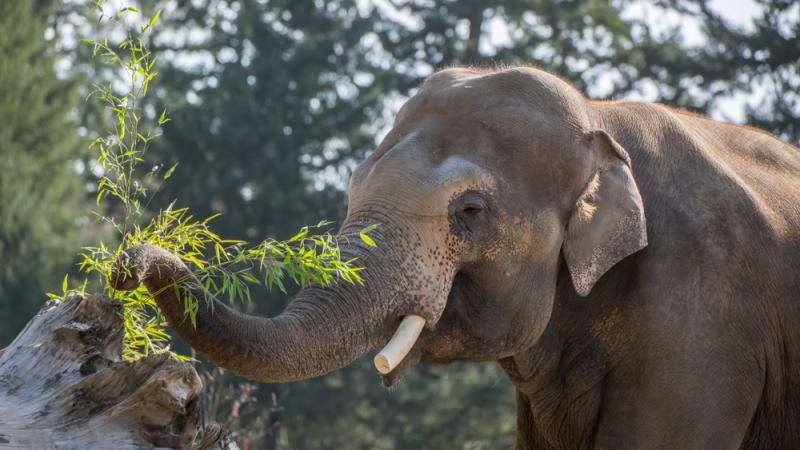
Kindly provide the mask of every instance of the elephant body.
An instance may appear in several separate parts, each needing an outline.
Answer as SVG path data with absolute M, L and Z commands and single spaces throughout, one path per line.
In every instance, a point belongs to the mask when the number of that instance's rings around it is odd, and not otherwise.
M 397 382 L 418 364 L 498 360 L 517 390 L 518 449 L 605 448 L 609 449 L 800 448 L 800 151 L 768 134 L 647 103 L 590 101 L 560 78 L 533 68 L 476 69 L 456 67 L 433 74 L 399 112 L 392 128 L 375 152 L 356 168 L 350 180 L 348 214 L 340 231 L 344 237 L 374 223 L 377 250 L 350 239 L 341 245 L 344 258 L 360 257 L 366 285 L 312 286 L 301 291 L 280 316 L 270 319 L 247 316 L 220 304 L 198 311 L 196 328 L 189 324 L 170 284 L 189 270 L 173 256 L 152 246 L 131 249 L 131 279 L 120 280 L 119 287 L 132 288 L 142 281 L 153 292 L 167 319 L 185 341 L 213 362 L 258 381 L 285 381 L 317 376 L 343 366 L 389 339 L 404 316 L 419 316 L 427 324 L 406 357 L 382 379 L 387 386 Z M 212 301 L 196 290 L 200 302 Z
M 517 386 L 519 449 L 562 448 L 800 448 L 800 244 L 800 151 L 761 131 L 717 122 L 652 104 L 620 102 L 594 104 L 608 131 L 628 151 L 647 215 L 648 246 L 608 270 L 586 298 L 576 295 L 566 270 L 560 271 L 553 316 L 539 343 L 526 352 L 499 361 Z

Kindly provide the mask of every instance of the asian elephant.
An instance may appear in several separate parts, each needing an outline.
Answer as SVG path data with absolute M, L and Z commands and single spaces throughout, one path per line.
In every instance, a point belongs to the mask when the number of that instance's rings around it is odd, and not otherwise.
M 344 366 L 390 339 L 404 317 L 422 317 L 425 327 L 403 360 L 382 378 L 388 387 L 418 364 L 458 361 L 498 361 L 517 390 L 517 449 L 607 448 L 611 449 L 800 448 L 800 150 L 756 129 L 722 123 L 653 103 L 589 100 L 561 78 L 533 68 L 474 69 L 452 68 L 431 75 L 398 113 L 393 127 L 374 153 L 355 169 L 350 180 L 348 211 L 340 232 L 347 235 L 373 223 L 377 249 L 353 239 L 343 246 L 345 257 L 358 257 L 366 284 L 305 287 L 279 316 L 270 319 L 245 315 L 219 303 L 213 309 L 200 306 L 195 329 L 167 284 L 188 270 L 178 259 L 157 247 L 137 247 L 130 250 L 131 275 L 117 283 L 127 290 L 144 281 L 178 335 L 212 362 L 254 380 L 281 382 L 318 376 Z

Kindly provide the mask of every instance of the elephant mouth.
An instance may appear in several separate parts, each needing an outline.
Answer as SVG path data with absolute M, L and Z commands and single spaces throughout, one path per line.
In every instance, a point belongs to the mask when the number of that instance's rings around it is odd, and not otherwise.
M 423 352 L 420 346 L 415 346 L 403 360 L 390 372 L 381 375 L 383 384 L 386 388 L 393 386 L 406 376 L 415 367 L 421 362 L 422 358 Z
M 464 303 L 470 303 L 461 298 L 475 293 L 471 290 L 464 287 L 471 284 L 460 272 L 455 277 L 447 297 L 447 301 L 442 316 L 436 325 L 436 329 L 423 328 L 418 337 L 411 343 L 407 352 L 402 359 L 387 370 L 385 366 L 381 367 L 378 358 L 383 350 L 376 355 L 375 360 L 376 369 L 380 372 L 385 387 L 390 387 L 396 384 L 407 375 L 418 365 L 429 361 L 446 363 L 456 360 L 434 352 L 426 351 L 428 344 L 437 345 L 437 338 L 443 337 L 443 329 L 451 327 L 453 318 L 462 316 L 457 305 Z M 404 316 L 391 321 L 383 338 L 385 343 L 384 350 L 397 335 L 403 321 L 412 316 Z
M 374 357 L 373 362 L 376 369 L 382 376 L 384 386 L 390 387 L 402 378 L 415 366 L 420 362 L 421 353 L 420 339 L 428 331 L 424 331 L 425 319 L 417 315 L 411 314 L 393 320 L 384 337 L 385 345 Z
M 418 315 L 411 314 L 402 318 L 393 335 L 384 347 L 374 358 L 374 364 L 377 370 L 382 374 L 388 374 L 398 367 L 404 360 L 416 343 L 426 323 L 425 319 Z

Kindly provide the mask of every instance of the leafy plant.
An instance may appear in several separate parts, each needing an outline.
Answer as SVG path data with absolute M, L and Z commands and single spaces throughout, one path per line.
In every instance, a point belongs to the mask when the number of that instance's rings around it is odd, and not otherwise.
M 110 213 L 95 212 L 98 220 L 111 226 L 120 238 L 117 246 L 104 243 L 83 249 L 80 267 L 83 273 L 96 275 L 108 296 L 124 302 L 124 359 L 133 360 L 153 353 L 170 352 L 170 336 L 165 332 L 166 324 L 152 295 L 142 286 L 132 291 L 113 290 L 112 275 L 125 257 L 125 249 L 142 244 L 157 245 L 175 254 L 193 270 L 191 278 L 177 280 L 173 287 L 183 301 L 186 313 L 194 324 L 199 305 L 187 291 L 200 287 L 213 296 L 227 298 L 230 302 L 251 301 L 250 286 L 260 284 L 286 291 L 285 282 L 289 280 L 301 286 L 313 283 L 328 285 L 340 282 L 363 283 L 354 260 L 343 260 L 336 237 L 323 230 L 327 222 L 304 228 L 286 242 L 269 238 L 255 244 L 220 237 L 208 226 L 215 216 L 197 220 L 186 208 L 175 208 L 173 204 L 148 218 L 148 204 L 176 169 L 177 164 L 168 168 L 158 165 L 146 171 L 141 168 L 150 144 L 170 120 L 165 110 L 156 117 L 149 117 L 143 104 L 151 84 L 156 77 L 156 59 L 148 48 L 144 36 L 159 22 L 159 12 L 144 20 L 139 10 L 131 6 L 120 7 L 112 16 L 105 13 L 106 5 L 103 0 L 95 0 L 94 9 L 102 20 L 112 20 L 127 31 L 127 38 L 117 44 L 110 43 L 107 37 L 100 40 L 89 39 L 81 41 L 92 46 L 95 58 L 117 69 L 120 79 L 108 83 L 95 85 L 89 97 L 98 98 L 115 119 L 113 129 L 95 139 L 90 148 L 97 152 L 97 170 L 102 173 L 97 186 L 96 203 L 112 202 Z M 367 234 L 374 226 L 360 230 L 359 238 L 372 247 L 376 245 Z M 48 294 L 52 297 L 62 298 L 72 291 L 65 276 L 62 295 Z

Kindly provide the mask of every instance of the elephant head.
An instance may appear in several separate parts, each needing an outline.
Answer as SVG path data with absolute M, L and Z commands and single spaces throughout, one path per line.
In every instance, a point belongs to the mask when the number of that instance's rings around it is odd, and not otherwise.
M 562 80 L 539 70 L 525 68 L 486 72 L 469 69 L 451 69 L 435 73 L 401 109 L 391 130 L 375 152 L 355 169 L 350 181 L 348 212 L 340 233 L 347 234 L 377 222 L 375 249 L 353 239 L 342 249 L 346 257 L 357 257 L 364 268 L 364 285 L 309 286 L 301 291 L 282 314 L 270 319 L 243 315 L 219 303 L 213 308 L 200 307 L 195 328 L 184 316 L 183 307 L 164 286 L 187 269 L 176 258 L 153 246 L 132 249 L 133 277 L 119 283 L 128 289 L 143 281 L 154 293 L 168 320 L 186 342 L 214 362 L 244 376 L 263 381 L 289 381 L 320 375 L 345 365 L 389 339 L 408 316 L 394 345 L 402 350 L 385 369 L 384 382 L 390 385 L 417 363 L 429 361 L 496 360 L 521 352 L 535 344 L 546 328 L 553 308 L 559 269 L 566 267 L 578 294 L 586 296 L 601 276 L 619 261 L 647 244 L 642 203 L 626 151 L 607 134 L 587 99 Z M 414 321 L 425 326 L 418 341 Z

